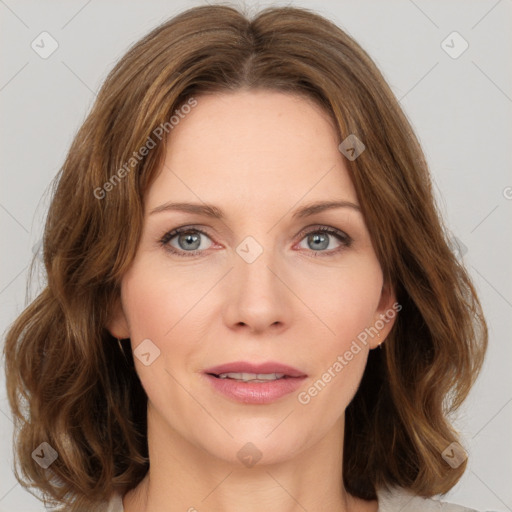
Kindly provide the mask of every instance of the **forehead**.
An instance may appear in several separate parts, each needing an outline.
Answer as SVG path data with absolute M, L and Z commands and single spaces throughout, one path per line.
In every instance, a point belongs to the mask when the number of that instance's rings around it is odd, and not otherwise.
M 356 201 L 356 195 L 342 156 L 338 149 L 339 136 L 329 115 L 315 103 L 301 96 L 279 92 L 258 90 L 196 96 L 197 105 L 185 115 L 170 133 L 163 167 L 148 193 L 148 208 L 173 199 L 198 199 L 214 203 L 224 203 L 235 201 L 268 207 L 277 202 L 295 203 L 303 197 L 308 202 L 319 199 L 340 199 Z

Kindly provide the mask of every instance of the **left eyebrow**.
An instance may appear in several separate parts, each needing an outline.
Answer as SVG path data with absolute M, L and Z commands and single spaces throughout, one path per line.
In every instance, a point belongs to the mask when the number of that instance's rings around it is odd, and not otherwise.
M 361 213 L 361 208 L 356 204 L 349 201 L 319 201 L 305 206 L 299 209 L 293 214 L 293 218 L 302 218 L 316 214 L 326 210 L 338 208 L 351 208 Z
M 224 219 L 225 215 L 220 208 L 212 204 L 187 203 L 179 202 L 181 203 L 168 202 L 152 209 L 149 215 L 165 211 L 180 211 L 197 214 L 218 219 Z M 361 213 L 360 206 L 352 202 L 351 201 L 320 201 L 309 204 L 298 209 L 293 213 L 293 218 L 304 218 L 330 209 L 341 208 L 351 208 Z

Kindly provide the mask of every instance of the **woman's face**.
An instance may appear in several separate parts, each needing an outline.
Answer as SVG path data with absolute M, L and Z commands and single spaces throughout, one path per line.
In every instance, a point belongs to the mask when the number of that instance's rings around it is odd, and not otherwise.
M 130 338 L 137 372 L 149 399 L 148 417 L 162 440 L 166 433 L 180 437 L 214 457 L 241 464 L 247 452 L 265 463 L 287 460 L 332 434 L 342 436 L 344 412 L 355 393 L 363 373 L 369 351 L 384 339 L 394 321 L 382 321 L 395 299 L 383 284 L 383 277 L 343 157 L 338 148 L 340 141 L 327 115 L 304 98 L 277 92 L 246 91 L 196 97 L 197 104 L 171 131 L 165 163 L 145 198 L 145 226 L 134 262 L 122 280 L 121 307 L 109 326 L 115 337 Z M 221 217 L 172 208 L 170 203 L 188 203 L 202 207 L 210 204 Z M 209 375 L 216 366 L 237 362 L 222 378 Z M 337 208 L 302 210 L 316 202 L 342 202 Z M 257 376 L 232 373 L 266 373 L 254 382 L 239 381 L 241 377 L 253 379 Z M 240 366 L 239 362 L 269 365 L 260 369 Z M 295 377 L 276 363 L 298 369 Z M 170 232 L 184 226 L 187 233 L 175 235 Z M 375 335 L 376 322 L 382 335 Z

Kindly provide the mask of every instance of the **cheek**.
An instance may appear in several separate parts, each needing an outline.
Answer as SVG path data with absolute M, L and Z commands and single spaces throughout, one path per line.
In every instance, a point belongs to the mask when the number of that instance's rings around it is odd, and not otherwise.
M 327 428 L 338 420 L 353 398 L 358 388 L 365 369 L 370 346 L 366 329 L 372 326 L 375 319 L 375 314 L 379 303 L 382 284 L 380 267 L 367 267 L 368 273 L 346 273 L 340 281 L 343 283 L 332 288 L 336 291 L 325 294 L 322 304 L 325 322 L 329 326 L 329 330 L 323 329 L 322 339 L 317 339 L 309 351 L 311 361 L 315 361 L 315 373 L 307 388 L 298 396 L 298 402 L 304 406 L 303 417 L 320 416 L 324 417 L 324 427 Z
M 333 420 L 349 403 L 356 391 L 365 368 L 371 341 L 368 328 L 372 327 L 376 319 L 376 313 L 381 296 L 382 284 L 382 274 L 377 260 L 373 258 L 356 262 L 340 271 L 336 283 L 331 282 L 327 291 L 320 293 L 318 287 L 315 296 L 318 311 L 322 313 L 322 319 L 329 329 L 322 329 L 324 339 L 318 339 L 310 351 L 311 360 L 316 360 L 314 389 L 304 397 L 305 401 L 321 394 L 320 398 L 315 398 L 316 406 L 321 408 L 338 404 L 332 408 Z
M 196 314 L 194 310 L 211 286 L 211 280 L 201 279 L 194 275 L 193 269 L 169 268 L 152 258 L 148 258 L 143 264 L 135 264 L 124 277 L 122 290 L 123 306 L 128 317 L 132 336 L 132 343 L 139 343 L 145 338 L 154 338 L 156 344 L 175 337 L 181 331 L 186 330 L 192 336 L 188 319 Z
M 128 321 L 136 371 L 147 394 L 153 401 L 160 401 L 164 392 L 168 394 L 167 399 L 172 398 L 176 401 L 181 389 L 172 378 L 182 382 L 195 370 L 196 354 L 201 342 L 211 327 L 212 317 L 212 296 L 209 292 L 215 279 L 210 275 L 198 275 L 197 269 L 192 266 L 179 268 L 171 267 L 160 259 L 147 255 L 134 263 L 123 279 L 122 292 L 123 307 Z M 158 356 L 149 366 L 145 366 L 143 360 L 137 358 L 138 348 L 148 338 L 159 350 L 154 349 Z
M 342 350 L 355 337 L 366 328 L 372 325 L 375 320 L 381 297 L 383 279 L 379 264 L 374 258 L 367 258 L 341 269 L 337 275 L 327 276 L 320 282 L 321 286 L 315 287 L 312 298 L 319 316 L 329 328 L 327 335 L 326 346 L 331 349 L 336 348 Z
M 196 281 L 188 281 L 195 286 L 187 286 L 187 279 L 178 271 L 165 271 L 161 265 L 151 264 L 151 261 L 145 261 L 143 266 L 135 264 L 123 278 L 122 295 L 123 306 L 129 325 L 135 368 L 144 389 L 151 403 L 160 405 L 163 410 L 169 401 L 179 402 L 180 388 L 174 379 L 183 382 L 182 374 L 187 372 L 187 364 L 194 347 L 189 341 L 200 338 L 201 334 L 194 332 L 198 324 L 190 321 L 196 313 L 195 309 L 191 309 L 207 291 L 205 283 L 205 290 L 198 290 Z M 143 358 L 139 358 L 138 354 L 150 352 L 150 364 L 146 365 Z

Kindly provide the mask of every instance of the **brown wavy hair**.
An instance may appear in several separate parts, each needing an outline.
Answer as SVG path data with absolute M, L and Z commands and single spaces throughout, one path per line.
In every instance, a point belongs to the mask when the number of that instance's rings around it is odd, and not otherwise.
M 385 80 L 366 52 L 339 27 L 309 10 L 289 7 L 267 8 L 251 18 L 236 7 L 222 6 L 193 7 L 162 24 L 130 48 L 108 75 L 57 176 L 43 238 L 46 282 L 43 290 L 8 329 L 4 351 L 8 397 L 15 421 L 15 455 L 26 483 L 15 468 L 15 476 L 26 489 L 36 487 L 50 503 L 67 504 L 69 511 L 91 510 L 115 492 L 126 493 L 142 480 L 149 469 L 146 416 L 147 398 L 134 368 L 131 350 L 123 351 L 105 327 L 119 300 L 120 281 L 134 258 L 142 230 L 145 193 L 162 165 L 166 144 L 165 137 L 120 176 L 119 170 L 188 99 L 204 94 L 260 89 L 301 95 L 318 103 L 332 117 L 341 140 L 354 133 L 367 148 L 355 161 L 346 160 L 386 283 L 390 283 L 402 308 L 382 350 L 372 350 L 360 387 L 346 411 L 343 474 L 346 491 L 363 499 L 375 499 L 379 487 L 399 485 L 425 497 L 445 493 L 454 486 L 465 470 L 466 462 L 453 470 L 440 455 L 450 443 L 460 440 L 449 419 L 466 397 L 481 368 L 487 346 L 487 326 L 470 277 L 450 248 L 449 235 L 436 205 L 426 161 L 412 129 Z M 58 457 L 47 470 L 35 463 L 30 453 L 45 440 L 58 452 Z

